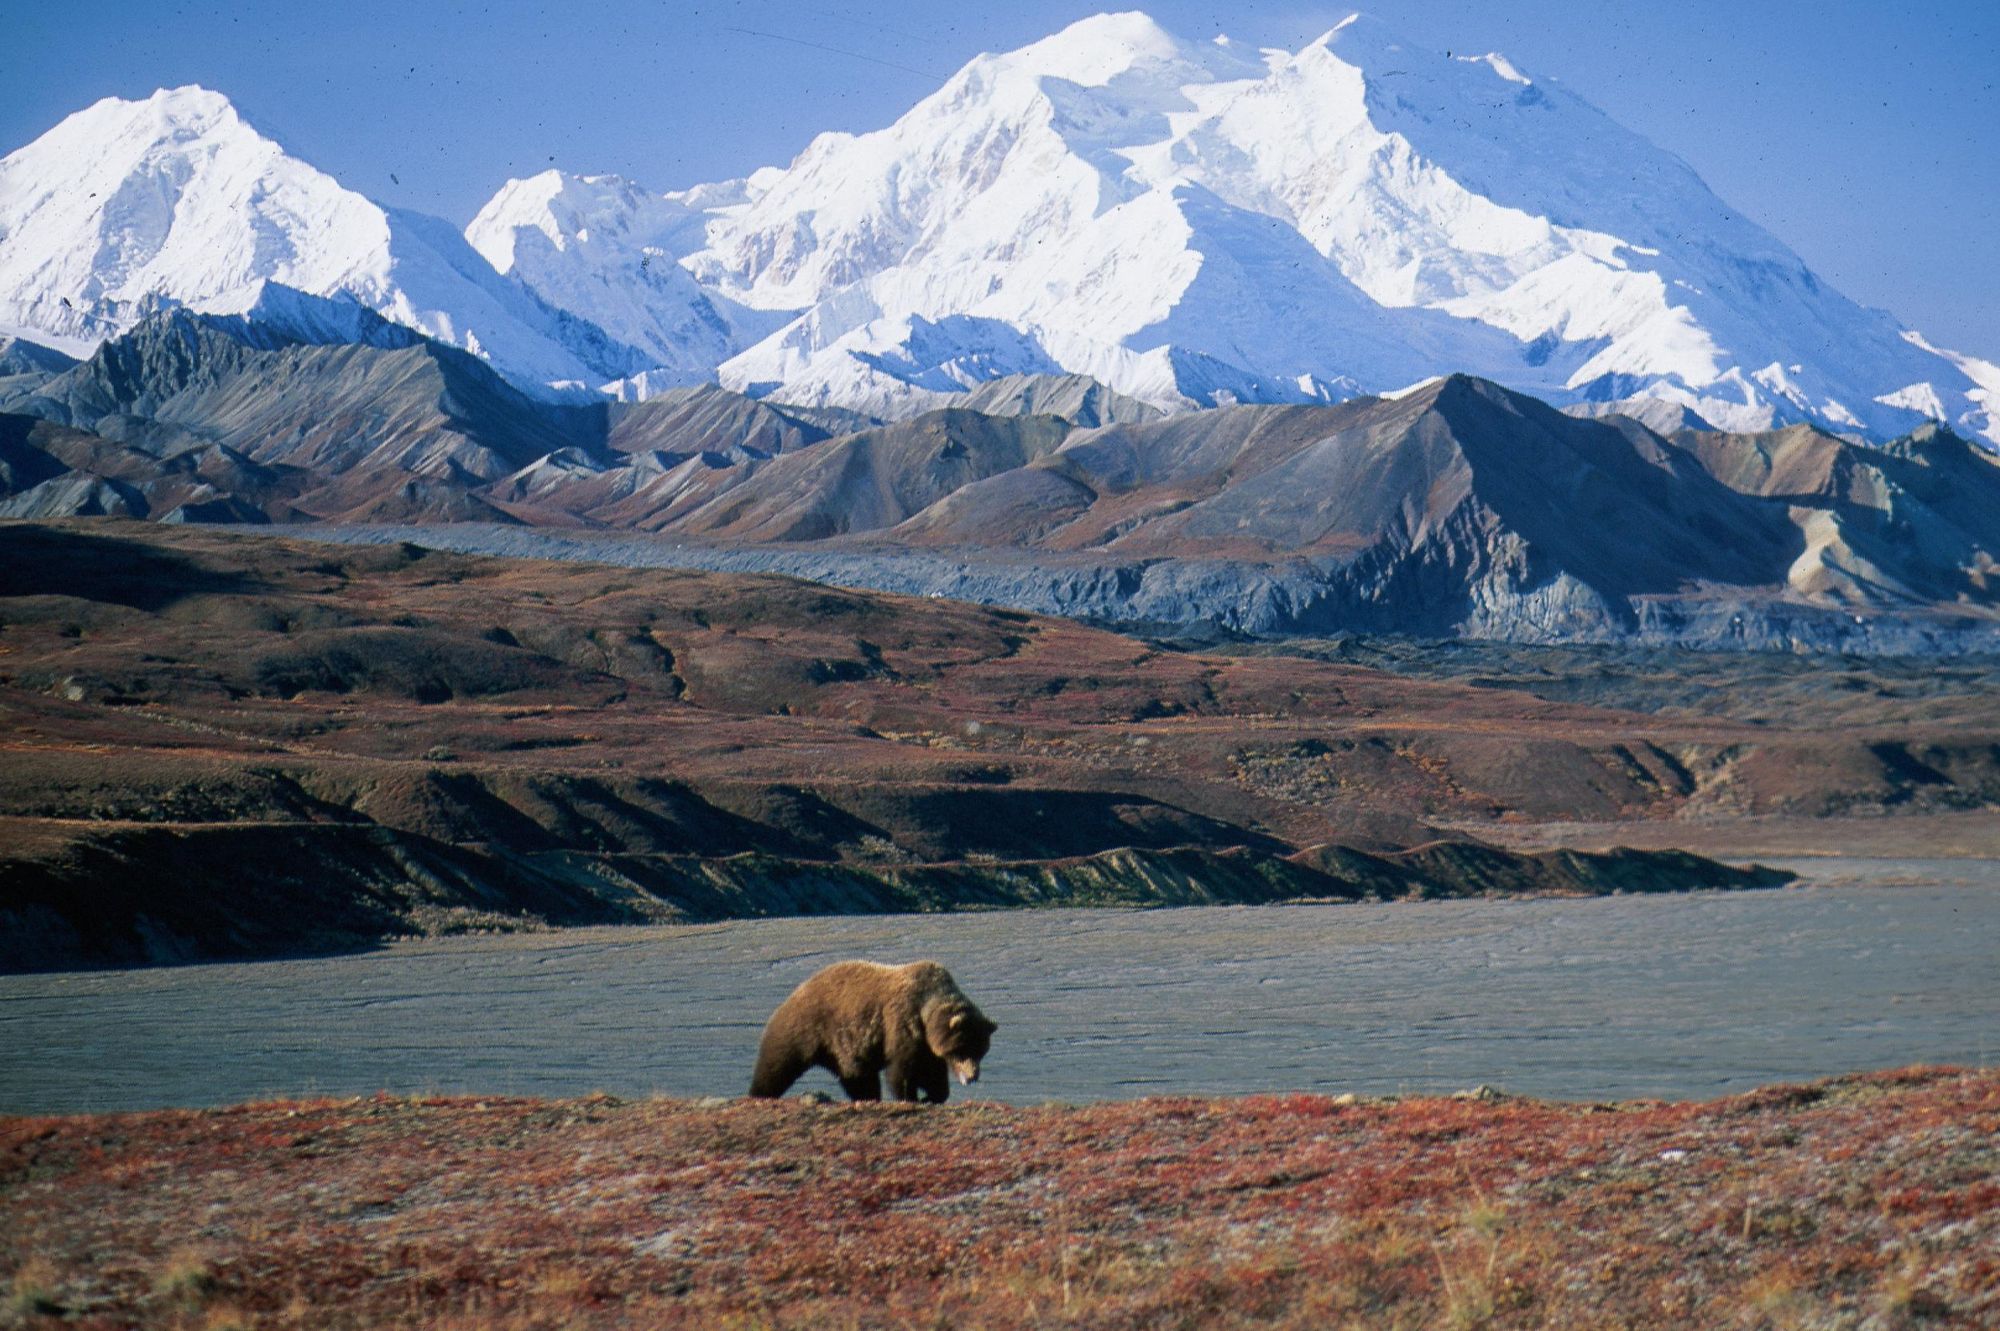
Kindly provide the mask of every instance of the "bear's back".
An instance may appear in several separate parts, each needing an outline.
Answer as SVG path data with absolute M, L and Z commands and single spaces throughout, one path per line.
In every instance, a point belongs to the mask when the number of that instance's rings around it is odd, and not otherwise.
M 957 987 L 947 969 L 935 961 L 922 960 L 905 964 L 887 964 L 864 960 L 851 960 L 829 964 L 804 982 L 795 993 L 802 993 L 810 989 L 867 991 L 885 996 L 894 993 L 921 994 L 927 996 L 958 993 Z

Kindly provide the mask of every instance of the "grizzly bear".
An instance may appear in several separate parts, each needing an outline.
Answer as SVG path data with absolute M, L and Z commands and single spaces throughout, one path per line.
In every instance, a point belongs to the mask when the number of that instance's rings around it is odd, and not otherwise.
M 965 1085 L 975 1081 L 997 1026 L 981 1013 L 941 965 L 927 960 L 899 966 L 851 960 L 826 967 L 801 984 L 776 1010 L 764 1030 L 749 1095 L 779 1098 L 810 1066 L 832 1071 L 852 1101 L 873 1101 L 881 1099 L 880 1075 L 886 1068 L 890 1094 L 899 1101 L 943 1103 L 949 1098 L 951 1075 Z

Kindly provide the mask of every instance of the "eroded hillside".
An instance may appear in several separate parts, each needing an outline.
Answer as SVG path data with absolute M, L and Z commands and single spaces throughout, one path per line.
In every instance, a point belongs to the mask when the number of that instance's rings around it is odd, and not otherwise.
M 1982 807 L 2000 796 L 2000 735 L 1986 672 L 1971 664 L 1901 698 L 1894 664 L 1849 662 L 1846 685 L 1813 699 L 1760 683 L 1731 705 L 1654 707 L 1641 689 L 1562 692 L 1519 680 L 1424 678 L 1386 652 L 1370 665 L 1282 654 L 1203 654 L 1014 611 L 847 591 L 777 578 L 464 557 L 409 546 L 355 547 L 136 524 L 79 522 L 0 526 L 0 710 L 9 966 L 49 957 L 139 960 L 331 945 L 415 930 L 831 910 L 1657 888 L 1742 881 L 1697 858 L 1521 859 L 1490 848 L 1409 849 L 1542 822 L 1915 812 Z M 1716 699 L 1713 676 L 1688 684 Z

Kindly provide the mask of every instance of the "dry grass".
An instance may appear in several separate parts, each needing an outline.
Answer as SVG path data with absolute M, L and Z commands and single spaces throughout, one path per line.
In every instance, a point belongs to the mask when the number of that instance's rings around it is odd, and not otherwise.
M 1902 1328 L 2000 1325 L 2000 1074 L 1909 1070 L 1694 1104 L 1562 1105 L 1520 1100 L 1171 1099 L 1038 1109 L 586 1100 L 357 1099 L 111 1116 L 0 1121 L 0 1257 L 10 1322 L 23 1326 L 352 1329 L 419 1325 L 447 1331 L 536 1331 L 541 1328 L 1146 1328 Z
M 188 1246 L 170 1252 L 154 1277 L 152 1289 L 154 1296 L 164 1304 L 184 1309 L 200 1307 L 216 1287 L 217 1274 L 212 1259 L 203 1248 Z

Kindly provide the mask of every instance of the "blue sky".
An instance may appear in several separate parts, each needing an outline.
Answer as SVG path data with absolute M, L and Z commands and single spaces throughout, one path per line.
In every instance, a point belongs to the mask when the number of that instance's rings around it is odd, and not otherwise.
M 543 4 L 517 0 L 341 0 L 335 4 L 177 3 L 173 0 L 0 0 L 0 152 L 22 144 L 94 99 L 194 81 L 227 92 L 253 122 L 301 156 L 376 199 L 466 221 L 504 180 L 555 165 L 582 172 L 615 171 L 664 190 L 789 160 L 820 129 L 864 130 L 886 124 L 976 52 L 1016 47 L 1108 5 L 1035 0 L 1004 4 L 757 2 Z M 2000 6 L 1990 1 L 1608 0 L 1592 7 L 1561 0 L 1376 0 L 1364 6 L 1418 43 L 1459 51 L 1499 50 L 1528 72 L 1557 77 L 1619 120 L 1687 159 L 1722 196 L 1792 246 L 1824 277 L 1862 302 L 1889 308 L 1942 344 L 2000 359 Z M 1178 33 L 1296 47 L 1336 22 L 1352 4 L 1153 2 L 1146 9 Z

